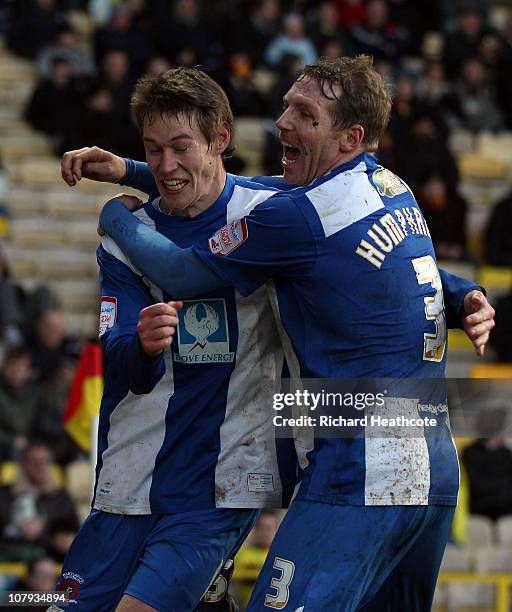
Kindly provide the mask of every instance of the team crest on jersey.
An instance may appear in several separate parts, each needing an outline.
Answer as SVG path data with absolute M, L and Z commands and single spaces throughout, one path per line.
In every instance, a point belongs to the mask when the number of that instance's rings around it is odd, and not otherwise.
M 117 298 L 108 296 L 102 296 L 101 301 L 100 315 L 99 332 L 100 337 L 109 329 L 113 327 L 116 321 L 117 317 Z
M 407 192 L 409 187 L 396 175 L 390 171 L 384 168 L 379 168 L 373 172 L 373 180 L 380 195 L 392 198 L 396 196 Z
M 178 353 L 174 353 L 174 360 L 181 363 L 190 364 L 225 363 L 234 361 L 234 353 L 229 351 L 229 332 L 227 323 L 226 304 L 223 298 L 218 299 L 198 300 L 185 300 L 179 315 L 178 336 Z
M 231 223 L 218 230 L 209 240 L 209 247 L 211 252 L 217 255 L 226 256 L 247 240 L 248 234 L 248 229 L 246 219 L 242 218 Z
M 61 581 L 59 585 L 59 590 L 65 593 L 68 603 L 75 603 L 77 597 L 79 596 L 81 588 L 84 583 L 84 578 L 80 575 L 74 572 L 64 572 Z

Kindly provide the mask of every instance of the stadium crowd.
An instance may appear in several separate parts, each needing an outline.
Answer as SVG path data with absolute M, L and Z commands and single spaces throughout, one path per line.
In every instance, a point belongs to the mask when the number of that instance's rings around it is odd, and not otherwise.
M 53 137 L 56 154 L 93 143 L 125 156 L 140 158 L 144 155 L 130 114 L 129 101 L 135 80 L 144 72 L 160 72 L 174 64 L 203 66 L 227 91 L 235 116 L 276 117 L 283 97 L 301 66 L 322 57 L 371 53 L 394 94 L 395 104 L 391 124 L 381 144 L 380 158 L 383 164 L 405 178 L 419 196 L 440 256 L 444 259 L 469 259 L 465 230 L 466 203 L 458 191 L 458 168 L 447 144 L 451 131 L 463 129 L 473 132 L 506 130 L 512 128 L 512 90 L 508 76 L 512 65 L 512 19 L 498 30 L 488 22 L 489 2 L 468 0 L 429 3 L 379 0 L 277 1 L 247 2 L 236 0 L 212 3 L 189 0 L 170 2 L 90 2 L 46 0 L 12 1 L 2 24 L 10 50 L 35 61 L 39 78 L 25 111 L 25 118 L 37 129 Z M 68 17 L 69 9 L 88 9 L 95 25 L 85 50 Z M 280 150 L 273 127 L 268 129 L 263 171 L 269 174 L 280 172 Z M 494 234 L 503 234 L 503 226 L 490 225 L 490 260 L 499 262 Z M 442 51 L 436 55 L 428 49 L 427 33 L 440 32 Z M 234 160 L 237 172 L 243 168 L 243 160 Z
M 379 161 L 407 181 L 420 202 L 440 259 L 473 262 L 465 230 L 467 205 L 459 190 L 459 169 L 448 142 L 453 130 L 498 132 L 512 129 L 512 14 L 500 30 L 490 25 L 488 0 L 442 0 L 427 3 L 416 0 L 281 0 L 202 2 L 198 0 L 128 0 L 124 2 L 85 0 L 14 0 L 0 2 L 0 29 L 11 52 L 34 61 L 39 78 L 23 113 L 29 124 L 53 138 L 55 154 L 94 144 L 123 156 L 142 159 L 145 155 L 128 106 L 135 81 L 145 72 L 157 74 L 174 65 L 203 66 L 226 90 L 235 116 L 261 116 L 266 135 L 262 174 L 281 174 L 281 151 L 271 119 L 279 114 L 283 97 L 302 66 L 324 56 L 371 54 L 393 92 L 394 106 L 390 123 L 378 153 Z M 0 462 L 18 471 L 10 474 L 0 466 L 0 561 L 29 561 L 29 578 L 20 588 L 30 588 L 30 580 L 46 574 L 56 573 L 81 519 L 61 476 L 68 465 L 84 455 L 62 428 L 62 417 L 78 350 L 77 341 L 67 337 L 61 307 L 46 286 L 27 294 L 10 278 L 8 262 L 0 255 L 0 343 L 4 352 L 0 372 Z M 471 510 L 494 519 L 512 512 L 510 495 L 512 455 L 499 436 L 477 442 L 463 453 L 471 483 Z M 500 266 L 511 266 L 512 194 L 496 205 L 489 222 L 486 239 L 486 262 Z M 497 307 L 496 347 L 501 361 L 512 361 L 511 298 L 506 296 Z M 274 513 L 265 513 L 251 549 L 244 551 L 241 564 L 261 566 L 270 534 L 277 527 Z M 73 28 L 69 13 L 78 10 L 87 11 L 94 26 L 86 46 Z M 427 32 L 440 34 L 442 46 L 437 58 L 426 48 Z M 236 157 L 229 160 L 230 168 L 243 173 L 244 160 Z M 496 474 L 491 503 L 486 497 L 492 474 Z

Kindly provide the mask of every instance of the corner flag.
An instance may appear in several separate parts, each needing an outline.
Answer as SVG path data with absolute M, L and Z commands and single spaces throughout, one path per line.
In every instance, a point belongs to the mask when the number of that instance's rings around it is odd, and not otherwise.
M 90 451 L 91 441 L 91 423 L 94 417 L 98 415 L 100 406 L 103 388 L 103 354 L 101 344 L 94 342 L 86 342 L 82 350 L 68 398 L 67 404 L 63 419 L 64 427 L 78 445 L 86 451 Z

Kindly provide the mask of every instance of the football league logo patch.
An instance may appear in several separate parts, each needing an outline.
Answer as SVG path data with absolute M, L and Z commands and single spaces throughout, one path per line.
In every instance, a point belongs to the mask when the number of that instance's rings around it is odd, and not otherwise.
M 245 218 L 242 218 L 231 223 L 218 230 L 209 240 L 209 245 L 210 251 L 214 254 L 224 256 L 229 254 L 247 240 L 248 236 L 248 226 Z
M 174 354 L 174 360 L 181 363 L 188 364 L 225 363 L 234 361 L 234 354 L 229 349 L 229 332 L 227 322 L 225 299 L 211 299 L 209 300 L 186 300 L 179 314 L 178 334 L 178 342 L 179 352 Z
M 407 186 L 400 178 L 390 171 L 384 168 L 379 168 L 373 172 L 372 178 L 380 195 L 392 198 L 396 196 L 407 192 L 408 190 Z

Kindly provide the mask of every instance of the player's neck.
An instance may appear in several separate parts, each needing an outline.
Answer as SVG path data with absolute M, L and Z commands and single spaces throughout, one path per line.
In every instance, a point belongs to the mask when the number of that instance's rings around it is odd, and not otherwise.
M 350 152 L 340 152 L 332 162 L 329 167 L 322 175 L 324 175 L 341 166 L 348 163 L 360 155 L 365 152 L 365 148 L 360 147 L 355 150 Z
M 193 204 L 182 210 L 172 211 L 178 216 L 182 216 L 190 218 L 196 217 L 212 206 L 223 192 L 226 182 L 227 174 L 221 159 L 219 157 L 219 162 L 216 166 L 212 175 L 206 183 L 206 190 Z

